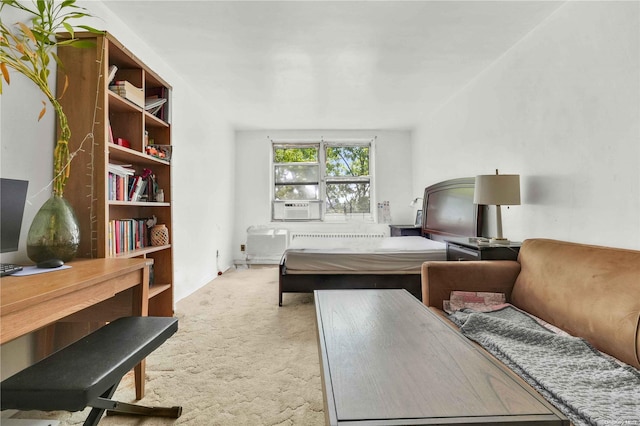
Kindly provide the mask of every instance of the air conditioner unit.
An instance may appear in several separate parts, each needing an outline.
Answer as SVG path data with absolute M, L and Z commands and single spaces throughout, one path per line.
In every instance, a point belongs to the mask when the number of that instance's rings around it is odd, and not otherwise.
M 276 220 L 292 221 L 299 220 L 318 220 L 321 216 L 321 202 L 317 201 L 277 201 L 273 203 L 273 219 Z
M 251 264 L 278 264 L 288 244 L 288 230 L 282 229 L 267 228 L 258 226 L 252 226 L 247 229 L 246 251 L 247 257 L 247 262 Z
M 310 217 L 309 206 L 309 202 L 286 202 L 284 205 L 284 220 L 308 220 Z

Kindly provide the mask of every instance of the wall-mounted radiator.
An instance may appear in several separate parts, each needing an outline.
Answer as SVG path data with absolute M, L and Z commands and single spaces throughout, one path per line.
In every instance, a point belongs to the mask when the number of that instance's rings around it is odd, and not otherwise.
M 284 252 L 289 245 L 289 241 L 299 238 L 326 239 L 361 239 L 382 238 L 388 235 L 381 233 L 335 232 L 302 232 L 298 231 L 292 232 L 289 240 L 289 231 L 285 229 L 281 229 L 251 226 L 247 230 L 246 253 L 246 260 L 248 264 L 278 264 L 280 261 Z
M 363 233 L 341 232 L 293 232 L 291 236 L 292 242 L 295 238 L 302 237 L 307 238 L 330 239 L 334 238 L 347 239 L 352 238 L 356 239 L 365 238 L 381 238 L 387 235 L 380 233 Z

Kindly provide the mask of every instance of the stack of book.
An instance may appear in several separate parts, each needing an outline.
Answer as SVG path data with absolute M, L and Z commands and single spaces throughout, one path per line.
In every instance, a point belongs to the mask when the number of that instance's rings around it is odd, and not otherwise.
M 108 242 L 109 254 L 112 256 L 137 250 L 150 246 L 149 231 L 147 224 L 150 218 L 133 218 L 129 219 L 121 219 L 109 221 L 108 236 Z
M 130 182 L 135 174 L 135 170 L 131 169 L 129 165 L 121 165 L 109 163 L 108 168 L 108 200 L 129 201 L 129 194 Z
M 123 80 L 118 80 L 113 84 L 109 86 L 109 89 L 124 98 L 143 108 L 145 107 L 145 97 L 143 89 L 135 87 L 134 85 L 127 81 Z
M 108 190 L 108 199 L 116 201 L 129 201 L 133 202 L 140 201 L 147 201 L 152 202 L 156 201 L 158 189 L 155 174 L 149 169 L 144 169 L 141 174 L 136 174 L 134 169 L 129 168 L 131 165 L 118 165 L 109 163 Z

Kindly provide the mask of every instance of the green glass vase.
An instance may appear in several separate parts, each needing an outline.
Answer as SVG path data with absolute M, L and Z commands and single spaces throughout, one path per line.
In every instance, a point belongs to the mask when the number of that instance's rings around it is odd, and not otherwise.
M 51 259 L 59 259 L 65 262 L 72 260 L 76 255 L 79 247 L 80 239 L 80 230 L 77 218 L 71 205 L 62 196 L 54 195 L 42 205 L 34 218 L 29 230 L 27 238 L 27 256 L 35 263 Z

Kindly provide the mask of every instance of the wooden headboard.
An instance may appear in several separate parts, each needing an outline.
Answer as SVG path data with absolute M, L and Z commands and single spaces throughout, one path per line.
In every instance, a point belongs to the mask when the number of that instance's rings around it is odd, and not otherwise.
M 476 237 L 481 236 L 482 228 L 482 207 L 473 203 L 475 183 L 475 177 L 468 177 L 443 181 L 425 188 L 423 200 L 422 234 L 429 239 L 441 241 L 448 237 Z

